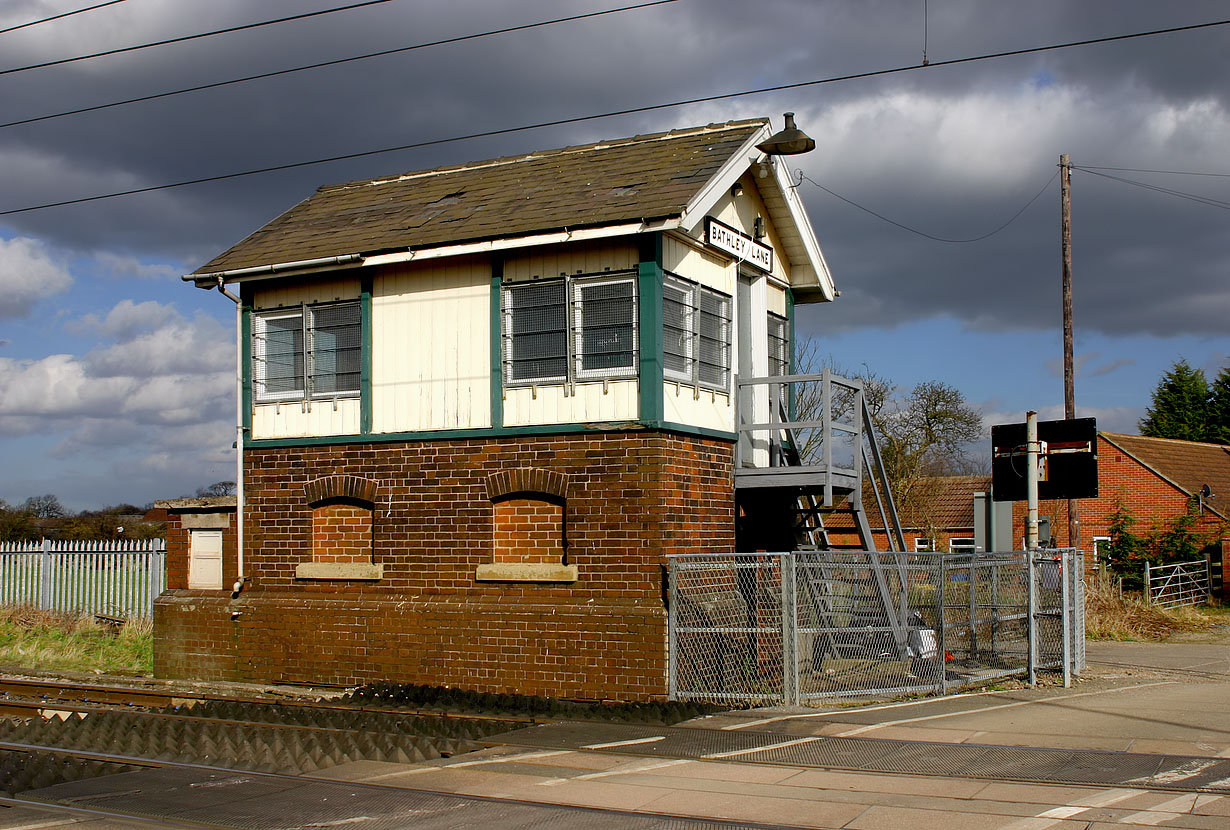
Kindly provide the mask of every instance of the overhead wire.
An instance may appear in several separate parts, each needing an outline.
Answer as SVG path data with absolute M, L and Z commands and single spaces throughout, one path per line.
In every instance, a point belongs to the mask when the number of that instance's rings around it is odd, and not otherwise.
M 269 20 L 229 27 L 212 31 L 182 36 L 82 55 L 0 70 L 0 75 L 6 75 L 125 53 L 161 46 L 184 42 L 289 22 L 391 2 L 393 0 L 365 0 L 348 5 L 320 10 Z
M 483 131 L 315 159 L 263 167 L 242 171 L 58 201 L 0 211 L 2 216 L 182 187 L 316 165 L 475 139 L 499 136 L 602 119 L 650 112 L 755 95 L 883 76 L 939 67 L 1132 39 L 1208 28 L 1230 24 L 1230 19 L 1198 24 L 1083 40 L 933 62 L 925 66 L 920 64 L 844 75 L 661 103 Z
M 887 223 L 917 235 L 934 241 L 946 243 L 971 243 L 981 241 L 995 235 L 1008 227 L 1028 209 L 1049 187 L 1059 174 L 1056 170 L 1042 188 L 1008 219 L 1000 225 L 988 232 L 975 237 L 961 239 L 940 237 L 921 231 L 889 218 L 830 189 L 800 172 L 800 184 L 805 180 L 818 188 L 840 200 Z
M 16 25 L 0 29 L 0 34 L 4 34 L 37 25 L 69 17 L 86 12 L 121 3 L 127 0 L 108 0 L 99 4 L 66 12 Z
M 1083 165 L 1079 168 L 1086 171 L 1105 170 L 1123 172 L 1130 172 L 1177 175 L 1225 178 L 1230 178 L 1230 173 L 1222 173 L 1187 171 L 1165 170 L 1153 169 L 1118 167 L 1094 166 L 1085 166 Z
M 680 0 L 651 0 L 653 1 L 531 23 L 505 27 L 477 33 L 447 38 L 343 58 L 325 61 L 173 90 L 65 111 L 0 123 L 0 129 L 169 97 L 279 76 L 379 57 L 547 26 L 673 3 Z
M 1162 193 L 1220 209 L 1230 209 L 1230 202 L 1220 200 L 1163 187 L 1147 183 L 1099 172 L 1091 168 L 1085 168 L 1080 166 L 1072 165 L 1072 169 L 1086 172 L 1092 175 L 1149 190 Z

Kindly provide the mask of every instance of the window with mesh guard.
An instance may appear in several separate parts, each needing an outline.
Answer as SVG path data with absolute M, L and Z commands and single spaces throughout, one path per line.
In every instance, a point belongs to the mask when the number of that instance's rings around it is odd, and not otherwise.
M 666 379 L 722 391 L 729 388 L 731 364 L 731 304 L 729 296 L 671 275 L 666 278 L 663 289 L 664 375 Z
M 636 377 L 638 369 L 637 351 L 636 282 L 633 276 L 604 275 L 600 277 L 579 277 L 505 285 L 503 289 L 503 318 L 502 345 L 505 383 L 512 385 L 562 383 L 567 381 Z
M 361 358 L 361 327 L 359 302 L 307 306 L 256 313 L 254 317 L 252 340 L 253 382 L 257 403 L 317 397 L 351 396 L 359 393 Z

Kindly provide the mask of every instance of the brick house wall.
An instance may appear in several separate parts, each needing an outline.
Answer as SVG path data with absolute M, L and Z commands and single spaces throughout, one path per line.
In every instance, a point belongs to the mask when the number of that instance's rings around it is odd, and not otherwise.
M 1076 505 L 1079 521 L 1078 538 L 1069 539 L 1067 500 L 1043 501 L 1039 503 L 1039 517 L 1049 518 L 1052 537 L 1057 547 L 1076 547 L 1086 552 L 1086 567 L 1093 567 L 1094 538 L 1108 536 L 1111 517 L 1121 503 L 1125 505 L 1137 521 L 1137 528 L 1144 529 L 1183 513 L 1188 509 L 1189 494 L 1103 437 L 1098 435 L 1098 464 L 1099 494 L 1097 498 L 1079 500 Z M 1210 511 L 1206 511 L 1196 520 L 1195 533 L 1219 540 L 1222 547 L 1223 589 L 1230 577 L 1226 555 L 1225 520 Z M 1015 502 L 1013 513 L 1014 537 L 1019 545 L 1025 536 L 1026 502 Z
M 249 449 L 245 451 L 246 588 L 237 599 L 179 588 L 163 595 L 156 607 L 155 674 L 161 677 L 348 685 L 377 680 L 452 685 L 483 691 L 530 693 L 572 698 L 641 700 L 665 697 L 667 690 L 667 634 L 663 567 L 667 553 L 734 550 L 732 447 L 729 441 L 651 430 L 619 432 Z M 563 511 L 566 563 L 577 567 L 575 582 L 478 581 L 475 573 L 495 559 L 496 500 L 492 499 L 491 477 L 528 468 L 566 482 Z M 313 558 L 313 511 L 306 488 L 323 477 L 352 477 L 373 483 L 372 561 L 382 569 L 379 580 L 296 579 L 297 566 Z

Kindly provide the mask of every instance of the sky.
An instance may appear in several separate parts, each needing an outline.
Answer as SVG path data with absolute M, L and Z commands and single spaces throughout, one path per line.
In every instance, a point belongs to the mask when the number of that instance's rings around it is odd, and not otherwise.
M 0 33 L 0 458 L 0 498 L 11 503 L 52 492 L 71 510 L 173 498 L 234 475 L 234 308 L 230 301 L 179 279 L 325 184 L 732 119 L 794 113 L 818 149 L 789 160 L 841 296 L 832 304 L 799 306 L 798 332 L 839 367 L 871 370 L 905 389 L 931 379 L 955 385 L 989 424 L 1022 421 L 1026 410 L 1063 417 L 1059 155 L 1071 154 L 1072 176 L 1072 233 L 1077 407 L 1105 430 L 1134 432 L 1160 376 L 1180 358 L 1214 376 L 1230 359 L 1230 25 L 952 65 L 944 61 L 1227 19 L 1221 2 L 910 0 L 683 0 L 22 124 L 13 122 L 262 73 L 630 5 L 636 1 L 397 0 L 243 31 L 38 68 L 38 64 L 345 5 L 343 0 L 126 0 L 99 9 Z M 374 150 L 899 67 L 909 71 L 581 121 L 58 207 L 21 210 L 57 202 Z M 88 0 L 6 0 L 0 4 L 0 30 L 96 4 Z

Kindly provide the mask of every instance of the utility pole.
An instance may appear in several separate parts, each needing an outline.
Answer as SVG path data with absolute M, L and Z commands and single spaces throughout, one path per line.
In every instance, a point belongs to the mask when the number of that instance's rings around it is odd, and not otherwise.
M 1075 418 L 1072 285 L 1070 159 L 1069 154 L 1060 154 L 1061 210 L 1062 293 L 1065 418 L 1070 420 Z M 1080 545 L 1078 512 L 1076 499 L 1068 499 L 1068 545 L 1076 549 Z

